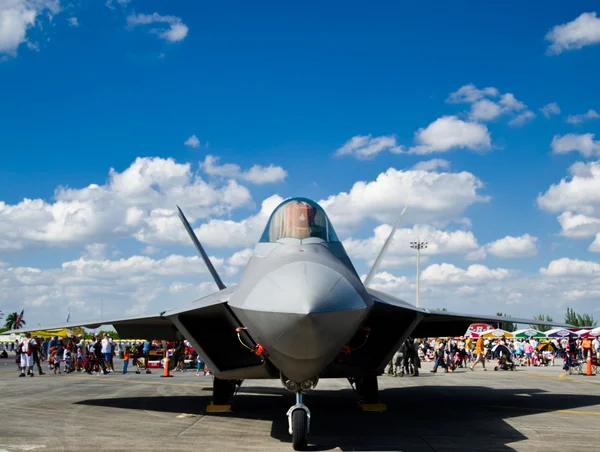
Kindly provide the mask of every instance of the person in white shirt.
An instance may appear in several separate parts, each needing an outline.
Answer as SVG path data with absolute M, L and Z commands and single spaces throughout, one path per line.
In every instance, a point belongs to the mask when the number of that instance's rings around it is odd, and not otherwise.
M 599 337 L 596 337 L 592 342 L 592 346 L 595 351 L 598 360 L 600 360 L 600 341 Z
M 29 331 L 21 341 L 22 352 L 20 357 L 21 373 L 18 377 L 24 377 L 28 375 L 32 377 L 34 376 L 33 370 L 34 360 L 33 352 L 34 354 L 36 345 L 35 341 L 31 337 Z

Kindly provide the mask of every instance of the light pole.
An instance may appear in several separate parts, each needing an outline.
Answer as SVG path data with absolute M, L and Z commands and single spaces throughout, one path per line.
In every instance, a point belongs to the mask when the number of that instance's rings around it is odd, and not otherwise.
M 428 242 L 421 242 L 418 238 L 417 241 L 410 242 L 410 247 L 417 250 L 417 276 L 416 303 L 416 307 L 420 307 L 420 249 L 427 249 Z

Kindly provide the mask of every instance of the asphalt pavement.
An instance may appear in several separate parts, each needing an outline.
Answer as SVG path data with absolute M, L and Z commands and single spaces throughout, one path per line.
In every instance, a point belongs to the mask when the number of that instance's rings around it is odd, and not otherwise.
M 519 368 L 515 371 L 490 371 L 459 369 L 454 373 L 430 373 L 431 364 L 424 362 L 420 377 L 379 377 L 381 400 L 387 404 L 387 413 L 362 413 L 357 406 L 358 398 L 346 380 L 321 380 L 316 390 L 305 395 L 304 401 L 313 413 L 309 441 L 313 450 L 374 451 L 554 451 L 597 450 L 599 446 L 600 406 L 600 376 L 566 375 L 559 366 L 543 368 Z M 116 373 L 106 375 L 68 374 L 40 376 L 19 378 L 13 359 L 0 360 L 0 451 L 37 451 L 42 452 L 91 450 L 114 451 L 212 450 L 219 451 L 292 451 L 286 416 L 287 409 L 294 404 L 294 395 L 283 390 L 279 381 L 246 380 L 234 400 L 232 413 L 205 414 L 212 392 L 212 376 L 195 376 L 195 371 L 175 372 L 173 378 L 163 378 L 159 369 L 150 374 Z

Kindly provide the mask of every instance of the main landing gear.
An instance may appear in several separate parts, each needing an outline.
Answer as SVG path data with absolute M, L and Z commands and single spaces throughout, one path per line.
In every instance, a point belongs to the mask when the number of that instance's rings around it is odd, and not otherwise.
M 284 387 L 288 390 L 296 394 L 296 404 L 291 407 L 287 412 L 289 432 L 292 436 L 292 443 L 294 450 L 305 450 L 308 443 L 307 439 L 310 429 L 311 412 L 303 403 L 303 392 L 315 388 L 318 382 L 318 377 L 308 380 L 300 382 L 295 382 L 290 380 L 281 373 L 280 379 Z
M 215 413 L 231 411 L 231 399 L 239 387 L 242 383 L 242 380 L 229 380 L 219 379 L 215 377 L 213 381 L 213 399 L 207 408 L 207 412 Z
M 377 376 L 369 376 L 365 377 L 352 377 L 347 379 L 360 397 L 359 406 L 364 411 L 386 411 L 387 408 L 385 404 L 380 403 L 379 396 Z

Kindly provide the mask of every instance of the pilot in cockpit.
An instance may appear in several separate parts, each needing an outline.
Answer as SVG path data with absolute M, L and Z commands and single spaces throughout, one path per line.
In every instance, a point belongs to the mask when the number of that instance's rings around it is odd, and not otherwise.
M 285 213 L 286 222 L 285 226 L 286 230 L 284 236 L 292 238 L 303 239 L 314 237 L 316 232 L 314 229 L 316 227 L 315 223 L 316 209 L 310 204 L 303 202 L 291 202 L 286 206 L 286 215 Z M 315 236 L 320 236 L 319 232 Z

